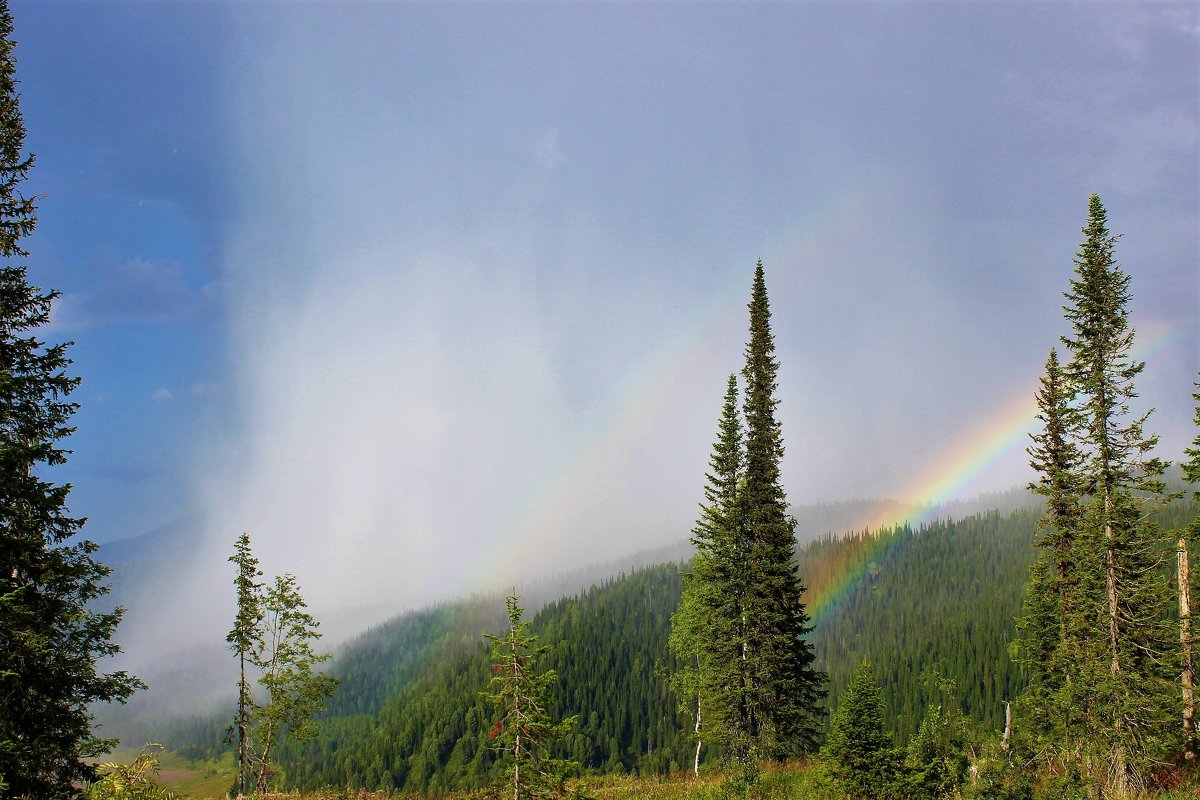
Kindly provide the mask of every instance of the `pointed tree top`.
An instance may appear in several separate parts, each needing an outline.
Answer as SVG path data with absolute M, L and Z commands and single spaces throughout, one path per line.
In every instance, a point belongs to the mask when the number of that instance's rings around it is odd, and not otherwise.
M 1198 485 L 1193 493 L 1196 499 L 1200 499 L 1200 391 L 1196 391 L 1192 396 L 1197 403 L 1194 414 L 1194 422 L 1198 429 L 1198 433 L 1193 441 L 1193 447 L 1185 449 L 1185 454 L 1189 457 L 1180 464 L 1184 475 L 1188 482 Z M 1192 384 L 1200 389 L 1200 380 Z
M 1091 239 L 1099 243 L 1109 238 L 1109 231 L 1107 225 L 1107 214 L 1098 194 L 1093 193 L 1089 198 L 1088 217 L 1087 223 L 1081 231 Z

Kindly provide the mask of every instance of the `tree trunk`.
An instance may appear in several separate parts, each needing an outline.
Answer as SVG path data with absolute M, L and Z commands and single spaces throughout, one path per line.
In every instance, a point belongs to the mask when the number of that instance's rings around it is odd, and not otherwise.
M 698 694 L 697 701 L 697 706 L 696 719 L 694 731 L 697 735 L 696 747 L 694 761 L 694 775 L 698 778 L 699 770 L 699 765 L 702 743 L 699 737 L 701 725 L 701 711 L 700 698 Z
M 264 748 L 259 761 L 259 769 L 255 779 L 256 790 L 260 794 L 266 794 L 270 777 L 269 757 L 274 735 L 273 724 L 268 722 Z
M 1005 725 L 1003 733 L 1001 747 L 1003 751 L 1007 752 L 1010 746 L 1012 727 L 1012 721 L 1011 702 L 1005 701 Z
M 237 785 L 239 798 L 244 797 L 246 788 L 245 784 L 248 764 L 246 738 L 246 698 L 247 694 L 245 672 L 245 652 L 240 650 L 239 655 L 240 674 L 239 687 L 239 697 L 237 721 L 238 747 Z
M 521 738 L 519 733 L 517 733 L 514 742 L 514 777 L 513 775 L 514 800 L 519 800 L 520 796 L 520 756 Z
M 1191 634 L 1190 587 L 1190 570 L 1188 548 L 1188 540 L 1186 535 L 1179 538 L 1177 554 L 1177 578 L 1179 598 L 1180 632 L 1180 641 L 1182 657 L 1182 675 L 1181 673 L 1183 727 L 1185 736 L 1185 759 L 1193 762 L 1196 758 L 1194 675 Z
M 1114 543 L 1114 530 L 1112 520 L 1112 500 L 1106 489 L 1105 494 L 1105 533 L 1108 544 L 1106 549 L 1107 573 L 1106 577 L 1109 611 L 1110 645 L 1112 654 L 1111 674 L 1115 677 L 1120 673 L 1119 650 L 1119 616 L 1115 550 Z
M 1120 673 L 1119 644 L 1119 612 L 1115 546 L 1114 543 L 1115 535 L 1112 517 L 1113 500 L 1107 489 L 1105 489 L 1105 533 L 1108 544 L 1106 549 L 1107 573 L 1106 577 L 1109 611 L 1110 647 L 1112 652 L 1111 675 L 1116 679 Z M 1128 786 L 1126 761 L 1124 747 L 1118 743 L 1113 754 L 1112 770 L 1117 797 L 1124 797 Z M 1121 713 L 1123 694 L 1118 687 L 1117 696 L 1114 700 L 1114 730 L 1120 737 L 1120 732 L 1123 728 Z

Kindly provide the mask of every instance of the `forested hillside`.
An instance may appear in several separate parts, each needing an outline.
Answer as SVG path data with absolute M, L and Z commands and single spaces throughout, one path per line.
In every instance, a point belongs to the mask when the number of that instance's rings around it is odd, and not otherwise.
M 902 742 L 917 731 L 934 675 L 954 680 L 964 712 L 978 725 L 990 729 L 1003 724 L 1003 702 L 1016 696 L 1022 681 L 1006 651 L 1023 598 L 1027 569 L 1033 558 L 1032 541 L 1038 511 L 1023 510 L 1004 515 L 993 512 L 953 521 L 938 521 L 914 530 L 902 526 L 881 537 L 869 534 L 822 540 L 800 550 L 799 573 L 808 577 L 811 597 L 836 596 L 819 618 L 812 636 L 820 666 L 829 673 L 830 707 L 837 707 L 839 693 L 864 658 L 869 656 L 882 689 L 886 724 Z M 835 589 L 847 573 L 856 576 L 843 591 Z
M 1027 509 L 887 530 L 883 533 L 820 538 L 801 548 L 796 559 L 817 618 L 812 638 L 821 669 L 829 671 L 831 706 L 865 655 L 871 658 L 884 695 L 886 724 L 905 742 L 920 724 L 933 674 L 953 680 L 964 712 L 976 727 L 996 731 L 1003 725 L 1003 701 L 1015 698 L 1023 683 L 1007 652 L 1022 601 L 1038 512 Z M 488 655 L 481 633 L 501 627 L 504 608 L 498 600 L 479 598 L 404 616 L 366 633 L 344 650 L 332 668 L 342 681 L 315 741 L 302 745 L 290 741 L 280 753 L 289 785 L 305 788 L 352 785 L 434 792 L 484 783 L 493 762 L 488 737 L 492 711 L 479 695 L 489 679 Z M 662 565 L 634 572 L 547 606 L 533 618 L 533 630 L 551 649 L 541 666 L 558 671 L 554 714 L 579 714 L 579 728 L 565 741 L 564 754 L 578 760 L 586 772 L 634 771 L 643 773 L 685 769 L 692 755 L 689 720 L 679 714 L 663 673 L 671 667 L 666 642 L 682 586 L 677 565 Z M 189 740 L 195 752 L 219 749 L 219 723 L 185 732 L 176 727 L 171 744 L 177 747 Z M 1166 529 L 1184 524 L 1196 511 L 1195 503 L 1176 502 L 1159 513 Z M 710 762 L 715 754 L 706 747 L 701 758 Z

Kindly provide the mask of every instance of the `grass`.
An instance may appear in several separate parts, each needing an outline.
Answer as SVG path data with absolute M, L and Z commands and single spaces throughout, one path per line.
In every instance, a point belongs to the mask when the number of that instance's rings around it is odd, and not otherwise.
M 593 776 L 583 782 L 586 793 L 597 800 L 719 800 L 721 780 L 719 776 L 702 775 L 698 778 L 689 773 L 642 777 L 626 775 Z M 217 760 L 192 761 L 165 751 L 159 758 L 158 782 L 185 800 L 225 800 L 234 776 L 233 753 L 227 753 Z M 838 795 L 819 783 L 819 771 L 812 762 L 796 762 L 783 765 L 764 765 L 758 790 L 752 795 L 757 800 L 839 800 Z M 262 800 L 436 800 L 429 796 L 361 790 L 328 789 L 309 793 L 279 793 L 269 795 Z M 1195 800 L 1200 797 L 1200 774 L 1173 790 L 1145 796 L 1146 800 Z M 139 752 L 134 750 L 121 750 L 103 760 L 107 762 L 131 763 Z M 480 794 L 457 794 L 437 800 L 479 800 Z
M 184 758 L 176 753 L 164 751 L 157 754 L 158 769 L 155 781 L 186 800 L 224 800 L 233 781 L 235 772 L 234 757 L 232 753 L 223 754 L 219 759 L 196 761 Z M 100 759 L 102 763 L 130 764 L 141 752 L 136 749 L 121 748 Z

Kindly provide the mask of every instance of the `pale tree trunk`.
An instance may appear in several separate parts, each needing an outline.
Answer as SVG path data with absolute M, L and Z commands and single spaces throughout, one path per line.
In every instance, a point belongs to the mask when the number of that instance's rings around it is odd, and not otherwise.
M 697 736 L 696 747 L 694 761 L 694 775 L 698 777 L 699 771 L 699 765 L 702 743 L 699 737 L 701 725 L 701 710 L 700 697 L 698 694 L 697 701 L 697 708 L 695 725 L 694 730 Z
M 1105 533 L 1108 544 L 1106 551 L 1106 577 L 1109 612 L 1110 646 L 1112 654 L 1111 675 L 1116 679 L 1120 673 L 1119 649 L 1120 645 L 1118 591 L 1116 570 L 1115 535 L 1112 518 L 1113 510 L 1113 500 L 1107 488 L 1104 493 L 1105 523 Z M 1125 797 L 1127 788 L 1127 773 L 1124 746 L 1118 743 L 1113 754 L 1112 772 L 1117 796 Z M 1118 690 L 1114 715 L 1114 730 L 1119 733 L 1123 729 L 1121 705 L 1124 694 Z
M 1193 762 L 1196 758 L 1194 679 L 1191 632 L 1190 589 L 1190 570 L 1188 548 L 1188 540 L 1186 535 L 1179 538 L 1177 554 L 1177 578 L 1179 598 L 1180 632 L 1180 641 L 1183 665 L 1181 677 L 1183 726 L 1186 740 L 1185 759 Z
M 514 746 L 514 775 L 513 780 L 514 796 L 514 800 L 519 800 L 520 796 L 520 749 L 521 745 L 520 734 L 515 735 Z
M 1005 725 L 1003 733 L 1001 746 L 1002 750 L 1006 752 L 1009 750 L 1012 730 L 1012 721 L 1011 702 L 1005 701 Z
M 269 758 L 274 734 L 273 723 L 268 723 L 267 731 L 264 748 L 261 757 L 258 771 L 255 782 L 258 793 L 265 794 L 268 790 L 268 785 L 271 775 L 269 764 Z
M 1105 527 L 1105 532 L 1108 543 L 1106 550 L 1107 570 L 1107 588 L 1109 611 L 1110 645 L 1112 654 L 1111 674 L 1115 677 L 1120 673 L 1119 652 L 1119 612 L 1115 554 L 1113 541 L 1114 537 L 1114 531 L 1111 518 L 1112 508 L 1112 501 L 1106 490 L 1105 505 L 1106 518 Z

